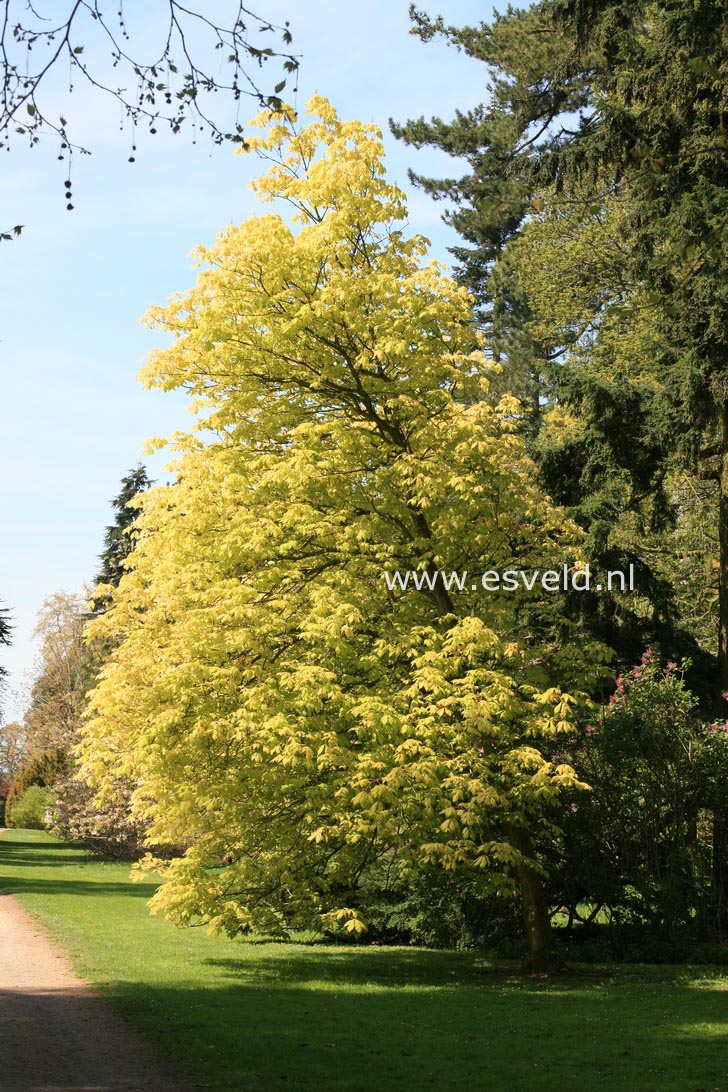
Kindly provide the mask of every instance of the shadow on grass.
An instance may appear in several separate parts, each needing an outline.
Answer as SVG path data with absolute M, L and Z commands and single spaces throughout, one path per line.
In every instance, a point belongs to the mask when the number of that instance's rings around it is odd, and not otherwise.
M 713 991 L 673 991 L 658 982 L 641 989 L 584 990 L 528 996 L 519 988 L 487 987 L 461 995 L 439 990 L 402 991 L 391 982 L 386 990 L 334 990 L 314 984 L 303 990 L 272 984 L 264 977 L 248 984 L 207 986 L 118 981 L 103 992 L 126 1018 L 199 1082 L 194 1087 L 212 1092 L 253 1092 L 283 1087 L 300 1092 L 400 1092 L 405 1089 L 469 1092 L 488 1088 L 525 1092 L 579 1092 L 586 1087 L 611 1092 L 694 1092 L 702 1089 L 723 1090 L 728 1069 L 728 1002 Z M 94 996 L 74 988 L 46 990 L 0 990 L 0 1018 L 15 1029 L 3 1059 L 3 1089 L 9 1092 L 39 1092 L 60 1087 L 58 1073 L 73 1072 L 73 1082 L 63 1083 L 64 1092 L 152 1087 L 165 1092 L 171 1086 L 150 1068 L 150 1054 L 110 1027 Z M 186 1087 L 183 1079 L 171 1087 L 177 1092 Z
M 399 1092 L 403 1089 L 469 1092 L 491 1089 L 525 1092 L 581 1092 L 585 1088 L 608 1092 L 728 1092 L 728 980 L 682 967 L 629 967 L 608 978 L 524 980 L 512 970 L 494 969 L 487 956 L 469 952 L 424 951 L 370 946 L 318 946 L 240 941 L 226 948 L 221 958 L 206 958 L 211 949 L 160 944 L 151 967 L 138 958 L 132 933 L 119 932 L 118 944 L 128 944 L 129 959 L 117 964 L 126 980 L 109 981 L 110 971 L 99 971 L 102 991 L 135 1026 L 191 1071 L 209 1092 L 253 1092 L 287 1088 L 300 1092 Z M 155 885 L 109 881 L 97 863 L 82 855 L 78 861 L 81 878 L 55 880 L 27 864 L 56 858 L 56 844 L 0 841 L 0 867 L 9 849 L 17 850 L 16 878 L 0 880 L 6 892 L 149 897 Z M 96 1049 L 91 1020 L 86 1020 L 83 1040 Z
M 12 837 L 14 830 L 10 828 L 11 839 L 0 838 L 0 853 L 4 854 L 5 850 L 16 849 L 26 853 L 33 851 L 37 852 L 40 847 L 43 851 L 50 850 L 54 853 L 63 852 L 66 856 L 66 864 L 68 854 L 83 854 L 87 852 L 83 846 L 77 843 L 68 843 L 53 839 L 21 840 Z
M 152 883 L 142 883 L 136 884 L 89 880 L 85 881 L 43 879 L 39 877 L 26 878 L 5 876 L 0 869 L 0 895 L 35 894 L 49 897 L 69 895 L 111 896 L 150 899 L 159 885 Z
M 328 949 L 324 946 L 301 947 L 291 945 L 291 956 L 279 952 L 248 958 L 204 959 L 204 965 L 218 969 L 223 978 L 230 978 L 242 985 L 284 984 L 292 988 L 321 984 L 351 988 L 371 986 L 384 988 L 429 987 L 442 989 L 503 988 L 529 993 L 567 994 L 606 988 L 659 984 L 688 988 L 697 975 L 707 983 L 712 979 L 725 982 L 725 969 L 716 967 L 661 966 L 641 965 L 566 968 L 563 973 L 549 976 L 524 975 L 517 964 L 495 959 L 491 953 L 373 947 Z
M 299 950 L 289 960 L 277 959 L 253 964 L 236 985 L 180 988 L 119 982 L 106 993 L 123 1013 L 217 1092 L 286 1087 L 302 1092 L 388 1092 L 407 1088 L 472 1092 L 477 1089 L 517 1089 L 521 1092 L 578 1092 L 585 1087 L 616 1092 L 693 1092 L 700 1089 L 724 1089 L 728 1063 L 728 995 L 710 989 L 698 990 L 659 982 L 532 992 L 521 983 L 483 982 L 480 989 L 454 990 L 420 975 L 419 989 L 403 990 L 400 978 L 412 965 L 397 954 L 392 974 L 383 979 L 389 965 L 382 960 L 380 989 L 344 970 L 329 952 L 321 952 L 313 967 Z
M 54 843 L 23 841 L 7 841 L 0 838 L 0 864 L 5 863 L 27 867 L 65 867 L 75 864 L 83 864 L 91 860 L 87 850 L 78 845 L 66 845 L 62 842 Z
M 264 954 L 252 961 L 244 958 L 208 959 L 204 965 L 217 968 L 225 978 L 231 978 L 241 984 L 255 983 L 261 987 L 271 983 L 296 986 L 319 982 L 345 987 L 367 985 L 398 988 L 409 986 L 458 987 L 476 987 L 493 978 L 519 980 L 514 968 L 493 967 L 491 959 L 471 952 L 432 951 L 373 948 L 330 949 L 325 946 L 302 949 L 296 946 L 291 958 Z
M 104 874 L 107 866 L 123 873 L 131 870 L 132 862 L 94 858 L 84 847 L 45 838 L 36 841 L 12 838 L 12 831 L 11 838 L 0 838 L 0 894 L 35 894 L 49 897 L 63 895 L 92 895 L 115 896 L 149 899 L 157 888 L 156 882 L 130 883 L 125 875 L 120 879 L 107 879 Z M 54 870 L 70 867 L 78 878 L 54 879 Z M 44 869 L 49 870 L 49 877 L 42 874 Z
M 42 859 L 29 860 L 25 853 L 0 850 L 0 868 L 4 865 L 26 869 L 44 869 L 59 868 L 71 866 L 81 867 L 102 862 L 91 861 L 81 854 L 75 859 L 71 857 L 63 857 L 54 853 L 45 853 Z
M 0 865 L 4 863 L 25 868 L 66 867 L 75 865 L 82 866 L 89 864 L 120 864 L 128 863 L 117 859 L 95 858 L 86 847 L 77 843 L 64 843 L 60 841 L 45 839 L 36 841 L 4 838 L 0 837 Z

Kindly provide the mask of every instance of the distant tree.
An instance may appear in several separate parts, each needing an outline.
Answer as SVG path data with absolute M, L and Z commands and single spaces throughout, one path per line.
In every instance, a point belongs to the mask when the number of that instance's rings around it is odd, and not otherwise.
M 31 785 L 25 791 L 23 795 L 8 812 L 8 822 L 14 827 L 20 828 L 41 830 L 45 828 L 45 821 L 53 801 L 53 793 L 52 788 L 38 785 Z
M 94 790 L 78 775 L 78 771 L 71 769 L 53 783 L 54 798 L 49 808 L 49 829 L 57 836 L 66 841 L 81 843 L 90 850 L 105 857 L 139 858 L 149 850 L 144 847 L 145 826 L 131 817 L 129 803 L 134 784 L 122 778 L 118 779 L 102 805 L 95 799 Z
M 66 840 L 83 842 L 88 848 L 106 855 L 137 856 L 144 836 L 144 825 L 131 817 L 128 803 L 135 783 L 119 776 L 115 781 L 113 791 L 102 804 L 94 800 L 93 790 L 80 774 L 71 757 L 63 774 L 54 784 L 54 799 L 50 812 L 53 832 Z M 94 591 L 91 596 L 91 613 L 102 615 L 111 604 L 111 594 L 125 572 L 125 561 L 134 548 L 135 536 L 132 527 L 138 512 L 129 504 L 152 484 L 143 465 L 138 465 L 122 478 L 120 490 L 111 502 L 115 515 L 114 522 L 107 527 Z M 114 641 L 98 639 L 73 645 L 80 655 L 72 681 L 73 691 L 65 696 L 74 716 L 74 736 L 88 695 L 114 646 Z M 81 609 L 76 618 L 79 628 L 73 630 L 80 638 L 89 613 Z
M 11 783 L 22 764 L 27 750 L 26 742 L 27 734 L 24 726 L 16 720 L 0 726 L 0 782 Z
M 124 564 L 134 547 L 135 536 L 131 529 L 137 514 L 136 508 L 130 506 L 133 500 L 152 485 L 145 467 L 140 464 L 122 478 L 120 491 L 111 502 L 115 515 L 115 521 L 107 527 L 104 539 L 104 550 L 101 556 L 101 566 L 96 578 L 96 584 L 117 586 L 125 570 Z M 96 599 L 97 607 L 101 601 Z
M 50 788 L 66 773 L 68 766 L 68 756 L 65 750 L 56 748 L 45 752 L 28 755 L 16 772 L 5 802 L 5 820 L 8 825 L 13 825 L 13 810 L 22 798 L 29 787 L 34 786 Z
M 235 105 L 242 96 L 251 96 L 267 107 L 278 108 L 289 75 L 298 71 L 298 59 L 289 52 L 278 52 L 267 44 L 269 34 L 277 34 L 285 48 L 292 42 L 287 22 L 281 27 L 250 11 L 237 0 L 225 0 L 219 22 L 205 4 L 186 5 L 174 0 L 163 0 L 142 6 L 145 17 L 160 14 L 157 36 L 143 38 L 127 24 L 123 0 L 113 5 L 113 15 L 97 0 L 68 0 L 61 15 L 56 4 L 33 4 L 12 0 L 1 0 L 0 5 L 0 77 L 3 83 L 0 104 L 0 149 L 9 147 L 12 141 L 25 138 L 34 147 L 44 136 L 57 138 L 60 160 L 70 156 L 74 150 L 87 154 L 89 149 L 74 142 L 71 122 L 58 113 L 51 80 L 66 65 L 70 92 L 77 81 L 106 97 L 131 122 L 132 132 L 142 123 L 154 135 L 163 124 L 177 134 L 187 122 L 219 144 L 225 141 L 244 142 L 243 128 L 237 119 Z M 252 72 L 270 60 L 278 61 L 282 70 L 272 92 L 260 89 Z M 219 123 L 210 107 L 216 93 L 223 92 L 233 108 L 231 121 Z M 66 174 L 67 208 L 72 208 L 70 170 Z M 20 233 L 22 224 L 1 233 L 6 240 Z M 86 47 L 99 43 L 100 52 L 90 58 Z M 221 75 L 222 62 L 227 63 L 229 76 Z M 129 160 L 135 159 L 133 137 Z
M 0 606 L 0 645 L 7 646 L 11 644 L 11 636 L 12 626 L 10 620 L 10 612 L 8 608 Z M 0 697 L 6 684 L 7 676 L 7 669 L 0 663 Z
M 25 719 L 28 752 L 32 754 L 42 754 L 53 750 L 68 751 L 75 738 L 83 705 L 85 690 L 85 666 L 87 653 L 83 640 L 83 628 L 86 617 L 86 601 L 83 595 L 58 592 L 44 600 L 33 635 L 40 640 L 40 653 L 29 706 Z

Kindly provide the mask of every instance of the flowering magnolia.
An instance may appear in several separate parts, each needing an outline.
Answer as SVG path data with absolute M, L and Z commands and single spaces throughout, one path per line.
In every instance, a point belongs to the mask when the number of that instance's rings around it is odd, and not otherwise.
M 174 342 L 152 355 L 142 374 L 147 386 L 189 390 L 200 421 L 196 435 L 177 436 L 176 482 L 141 496 L 136 549 L 109 611 L 91 630 L 117 645 L 93 696 L 81 750 L 85 773 L 108 796 L 117 777 L 134 779 L 133 813 L 148 829 L 149 844 L 189 845 L 186 855 L 168 864 L 154 905 L 178 921 L 202 920 L 230 931 L 328 925 L 360 931 L 354 891 L 367 868 L 386 855 L 395 870 L 423 860 L 477 867 L 505 892 L 518 878 L 534 885 L 526 830 L 575 775 L 541 757 L 538 740 L 569 729 L 578 694 L 598 658 L 595 650 L 540 637 L 537 594 L 497 596 L 476 588 L 392 592 L 383 578 L 384 570 L 475 570 L 482 564 L 538 568 L 547 558 L 578 559 L 578 533 L 539 491 L 514 426 L 517 403 L 487 401 L 489 367 L 467 293 L 426 257 L 426 240 L 404 235 L 405 196 L 385 180 L 380 133 L 374 126 L 341 121 L 324 98 L 310 102 L 311 123 L 301 128 L 292 114 L 260 117 L 264 133 L 249 143 L 274 164 L 253 186 L 262 201 L 283 201 L 292 222 L 273 212 L 227 230 L 197 256 L 203 268 L 193 289 L 147 317 Z

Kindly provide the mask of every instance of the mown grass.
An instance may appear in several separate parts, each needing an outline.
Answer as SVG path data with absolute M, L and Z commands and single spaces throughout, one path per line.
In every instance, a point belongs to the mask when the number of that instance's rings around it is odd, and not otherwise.
M 483 954 L 379 947 L 287 944 L 213 938 L 198 930 L 178 930 L 148 914 L 146 903 L 153 886 L 130 884 L 127 864 L 97 862 L 84 853 L 37 832 L 9 831 L 0 837 L 0 890 L 14 894 L 68 948 L 79 970 L 97 984 L 122 1013 L 210 1092 L 255 1092 L 288 1089 L 298 1092 L 387 1092 L 422 1089 L 512 1092 L 593 1092 L 728 1092 L 728 974 L 704 968 L 636 967 L 596 971 L 552 981 L 524 980 L 514 971 L 493 966 Z

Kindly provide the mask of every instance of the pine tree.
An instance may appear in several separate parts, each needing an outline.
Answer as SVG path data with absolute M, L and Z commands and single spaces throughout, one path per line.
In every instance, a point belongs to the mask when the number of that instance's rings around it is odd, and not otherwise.
M 621 330 L 639 323 L 647 311 L 651 327 L 649 353 L 641 356 L 642 392 L 617 372 L 608 386 L 585 358 L 577 341 L 557 343 L 556 367 L 551 373 L 557 400 L 582 422 L 581 450 L 564 451 L 564 458 L 540 460 L 546 486 L 589 519 L 589 492 L 558 492 L 563 473 L 579 465 L 578 458 L 607 464 L 597 489 L 614 493 L 612 465 L 629 478 L 629 491 L 652 494 L 655 512 L 667 514 L 666 473 L 677 467 L 715 483 L 721 560 L 718 665 L 713 691 L 718 710 L 728 686 L 728 408 L 725 379 L 726 238 L 728 197 L 725 167 L 726 54 L 726 7 L 717 0 L 681 0 L 667 7 L 637 2 L 545 0 L 523 12 L 510 12 L 479 28 L 453 28 L 415 12 L 415 30 L 425 41 L 437 35 L 494 67 L 491 101 L 446 125 L 438 119 L 395 127 L 395 132 L 413 144 L 431 143 L 468 159 L 472 171 L 460 180 L 417 179 L 431 195 L 455 202 L 448 218 L 472 246 L 456 248 L 463 278 L 480 297 L 488 323 L 497 326 L 498 268 L 503 253 L 512 267 L 517 263 L 512 244 L 550 201 L 578 217 L 601 216 L 617 203 L 622 207 L 620 234 L 625 243 L 621 278 L 628 286 L 619 299 L 607 299 L 609 280 L 595 294 L 590 346 L 603 337 L 602 365 L 617 341 L 604 333 L 610 311 Z M 529 337 L 535 349 L 532 295 L 520 309 L 506 307 L 513 339 Z M 667 617 L 671 605 L 645 567 L 655 611 Z M 574 346 L 578 371 L 561 367 Z M 599 517 L 604 526 L 616 524 L 620 511 Z M 549 271 L 558 282 L 559 257 Z
M 410 171 L 411 180 L 436 200 L 448 203 L 443 219 L 457 230 L 464 243 L 452 247 L 457 278 L 473 292 L 494 357 L 505 370 L 495 389 L 514 392 L 529 409 L 523 423 L 526 435 L 533 435 L 540 428 L 542 404 L 548 388 L 547 367 L 556 347 L 533 339 L 526 329 L 531 315 L 528 299 L 514 277 L 507 247 L 530 214 L 542 206 L 543 158 L 553 156 L 571 138 L 563 120 L 580 114 L 590 102 L 590 73 L 572 65 L 572 46 L 555 25 L 549 4 L 535 4 L 526 9 L 496 13 L 492 23 L 458 29 L 411 7 L 413 30 L 425 43 L 442 36 L 453 47 L 487 64 L 490 95 L 487 103 L 458 114 L 452 122 L 422 117 L 402 124 L 390 121 L 394 134 L 416 148 L 433 145 L 468 163 L 470 171 L 459 178 L 435 179 Z M 558 80 L 543 78 L 558 71 Z
M 124 571 L 124 563 L 133 549 L 134 537 L 130 529 L 136 517 L 136 510 L 131 505 L 135 499 L 152 485 L 144 465 L 140 464 L 121 479 L 121 489 L 111 502 L 115 515 L 114 523 L 107 527 L 104 539 L 104 550 L 101 556 L 101 566 L 96 578 L 96 584 L 117 586 Z

